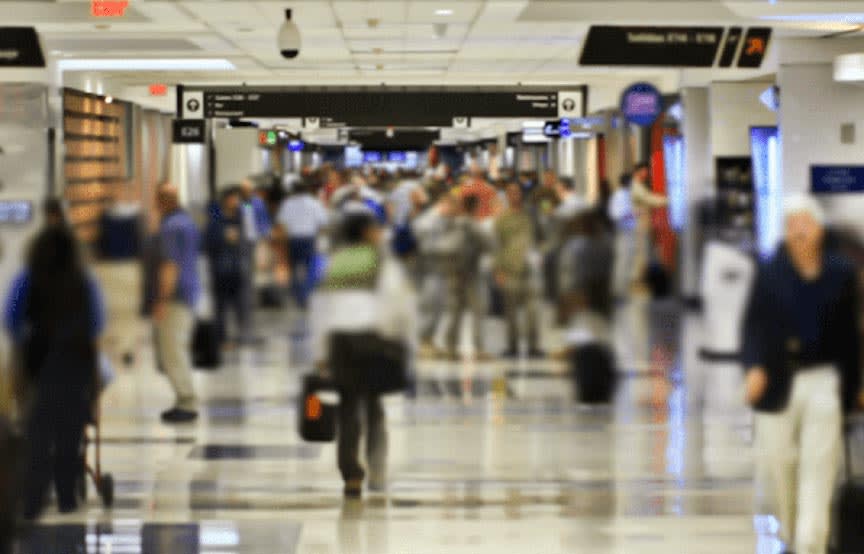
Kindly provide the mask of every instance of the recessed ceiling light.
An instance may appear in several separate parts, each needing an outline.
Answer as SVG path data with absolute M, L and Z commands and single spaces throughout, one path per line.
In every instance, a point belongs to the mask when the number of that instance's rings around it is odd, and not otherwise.
M 448 16 L 453 15 L 454 11 L 451 9 L 443 8 L 445 9 L 437 9 L 435 10 L 435 14 L 439 16 Z

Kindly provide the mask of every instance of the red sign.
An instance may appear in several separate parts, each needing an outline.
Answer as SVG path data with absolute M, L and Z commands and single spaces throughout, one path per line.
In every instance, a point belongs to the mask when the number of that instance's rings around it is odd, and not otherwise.
M 125 13 L 125 11 L 129 4 L 128 0 L 91 0 L 91 15 L 95 17 L 122 17 Z
M 158 83 L 149 85 L 149 92 L 151 96 L 166 96 L 168 91 L 168 86 L 165 84 Z

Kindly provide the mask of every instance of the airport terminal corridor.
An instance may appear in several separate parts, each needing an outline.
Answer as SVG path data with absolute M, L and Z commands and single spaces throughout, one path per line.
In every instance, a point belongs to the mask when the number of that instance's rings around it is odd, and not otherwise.
M 0 0 L 0 554 L 864 554 L 864 87 L 864 0 Z

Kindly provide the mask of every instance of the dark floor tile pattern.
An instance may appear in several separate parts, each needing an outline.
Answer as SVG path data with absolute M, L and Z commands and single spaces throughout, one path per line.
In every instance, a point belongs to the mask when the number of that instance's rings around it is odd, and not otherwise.
M 228 445 L 208 444 L 194 447 L 189 454 L 189 459 L 218 460 L 280 460 L 295 459 L 310 460 L 317 459 L 321 452 L 321 446 L 312 444 L 288 445 Z

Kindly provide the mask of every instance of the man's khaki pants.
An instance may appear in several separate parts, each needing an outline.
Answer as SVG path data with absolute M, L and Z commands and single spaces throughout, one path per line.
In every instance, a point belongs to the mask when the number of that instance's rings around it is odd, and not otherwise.
M 757 414 L 755 439 L 757 484 L 761 481 L 766 488 L 766 499 L 780 526 L 780 538 L 797 554 L 825 554 L 829 535 L 830 506 L 841 452 L 842 422 L 838 374 L 831 366 L 801 371 L 795 375 L 788 405 L 784 412 Z
M 156 349 L 160 365 L 171 384 L 176 396 L 176 402 L 175 407 L 193 411 L 196 407 L 196 399 L 192 381 L 191 354 L 190 350 L 194 321 L 193 310 L 185 304 L 177 302 L 167 304 L 166 314 L 163 320 L 155 323 Z

